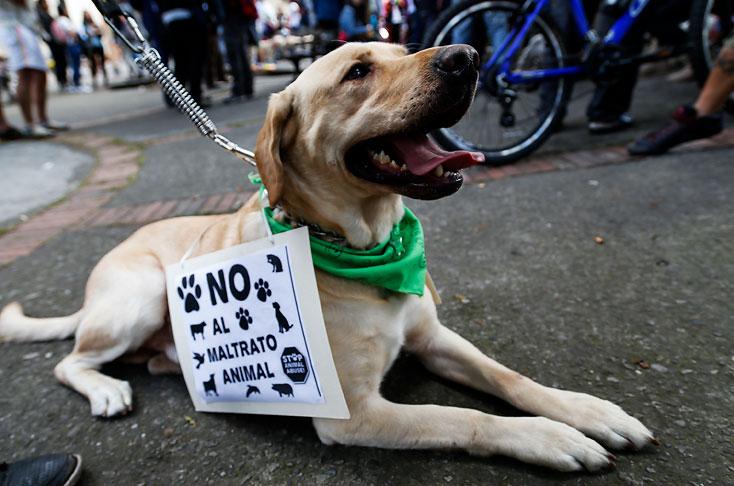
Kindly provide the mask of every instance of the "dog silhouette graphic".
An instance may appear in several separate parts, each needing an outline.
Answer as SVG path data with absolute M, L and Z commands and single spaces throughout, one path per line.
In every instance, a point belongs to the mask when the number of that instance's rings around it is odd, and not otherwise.
M 285 316 L 280 310 L 280 304 L 274 301 L 272 305 L 275 310 L 275 316 L 278 323 L 278 327 L 279 333 L 284 333 L 289 331 L 294 325 L 289 324 L 288 320 Z
M 212 393 L 216 396 L 218 396 L 214 374 L 210 374 L 210 379 L 204 382 L 203 381 L 204 393 L 205 391 L 205 396 L 209 396 L 211 392 Z

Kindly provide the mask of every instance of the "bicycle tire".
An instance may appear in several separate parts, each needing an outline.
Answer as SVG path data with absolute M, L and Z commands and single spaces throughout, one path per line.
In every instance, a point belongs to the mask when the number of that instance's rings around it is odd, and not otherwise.
M 552 81 L 556 86 L 552 105 L 546 116 L 538 123 L 537 128 L 511 146 L 497 147 L 487 147 L 462 137 L 450 128 L 437 130 L 432 133 L 433 138 L 446 149 L 479 151 L 485 155 L 485 165 L 498 166 L 512 163 L 528 155 L 538 149 L 551 134 L 563 113 L 562 107 L 566 104 L 570 93 L 568 79 L 559 78 Z M 502 12 L 515 11 L 521 7 L 517 2 L 503 0 L 465 0 L 450 7 L 439 16 L 426 33 L 423 40 L 423 48 L 432 47 L 441 41 L 439 37 L 448 35 L 445 29 L 453 22 L 456 26 L 463 20 L 476 13 L 491 11 L 493 7 Z M 558 67 L 563 66 L 566 55 L 566 48 L 555 21 L 544 12 L 541 12 L 534 22 L 548 38 L 553 48 Z M 460 16 L 459 22 L 453 19 Z
M 732 21 L 731 17 L 734 11 L 730 2 L 726 1 L 717 3 L 716 0 L 692 0 L 689 20 L 688 37 L 689 50 L 688 55 L 697 83 L 702 87 L 705 83 L 716 61 L 714 53 L 708 37 L 708 19 L 716 7 L 723 20 L 720 26 L 726 33 L 732 29 Z M 734 94 L 731 94 L 724 108 L 731 113 L 734 113 Z

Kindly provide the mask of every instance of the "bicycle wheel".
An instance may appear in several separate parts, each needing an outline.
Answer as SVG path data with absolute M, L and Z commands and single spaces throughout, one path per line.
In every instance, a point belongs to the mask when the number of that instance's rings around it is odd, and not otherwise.
M 696 80 L 700 86 L 704 84 L 711 70 L 722 47 L 723 40 L 731 33 L 734 26 L 732 19 L 734 8 L 729 0 L 693 0 L 691 7 L 691 12 L 688 24 L 689 56 Z M 731 94 L 726 106 L 727 111 L 734 112 L 734 94 Z
M 470 150 L 484 153 L 486 165 L 501 165 L 513 162 L 537 149 L 551 133 L 556 123 L 564 114 L 569 83 L 562 78 L 499 87 L 497 73 L 483 68 L 474 102 L 462 120 L 452 127 L 438 130 L 432 134 L 438 143 L 452 150 Z M 424 37 L 424 48 L 457 43 L 471 44 L 478 52 L 484 66 L 495 50 L 523 18 L 519 13 L 519 4 L 507 1 L 488 1 L 466 0 L 451 7 L 438 17 Z M 557 68 L 564 66 L 565 47 L 552 20 L 541 13 L 532 23 L 519 48 L 510 60 L 512 72 Z M 512 93 L 513 99 L 508 110 L 507 99 L 502 97 Z

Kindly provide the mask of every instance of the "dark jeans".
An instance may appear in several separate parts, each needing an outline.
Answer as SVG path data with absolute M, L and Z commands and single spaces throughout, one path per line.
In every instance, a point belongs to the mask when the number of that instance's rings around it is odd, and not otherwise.
M 228 60 L 233 77 L 233 81 L 231 93 L 234 96 L 251 96 L 253 93 L 253 78 L 248 53 L 249 37 L 251 29 L 250 21 L 234 19 L 227 19 L 224 24 L 224 37 Z
M 206 46 L 206 39 L 204 26 L 192 19 L 183 19 L 172 22 L 165 27 L 166 41 L 170 54 L 173 58 L 175 64 L 174 71 L 175 76 L 187 89 L 196 102 L 201 102 L 202 91 L 201 87 L 203 72 L 204 53 Z
M 54 63 L 54 72 L 57 80 L 61 88 L 65 87 L 68 81 L 67 72 L 68 63 L 67 62 L 66 46 L 55 41 L 48 43 Z
M 689 12 L 691 0 L 652 0 L 637 20 L 620 45 L 622 52 L 627 56 L 634 56 L 640 54 L 644 46 L 644 32 L 650 32 L 657 37 L 664 43 L 676 41 L 677 29 L 672 28 L 685 19 Z M 621 115 L 629 110 L 638 76 L 639 67 L 634 65 L 620 69 L 617 75 L 613 79 L 603 81 L 598 84 L 591 101 L 587 108 L 587 116 L 590 121 L 612 122 L 618 119 Z M 616 19 L 605 14 L 603 10 L 597 14 L 594 25 L 595 30 L 601 34 L 606 33 Z M 667 20 L 659 22 L 661 18 Z
M 67 45 L 67 50 L 71 63 L 72 73 L 72 77 L 73 83 L 75 87 L 79 87 L 81 83 L 81 62 L 82 48 L 80 44 L 76 43 Z
M 423 37 L 437 17 L 437 13 L 432 10 L 418 8 L 410 17 L 410 22 L 409 43 L 419 45 L 422 43 Z

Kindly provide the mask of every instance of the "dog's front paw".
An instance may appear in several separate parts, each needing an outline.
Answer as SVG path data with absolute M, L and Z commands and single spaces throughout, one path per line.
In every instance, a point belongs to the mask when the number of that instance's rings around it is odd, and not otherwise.
M 126 414 L 132 410 L 132 390 L 128 382 L 111 378 L 106 376 L 100 376 L 89 393 L 88 397 L 90 402 L 92 415 L 106 417 L 112 417 Z
M 608 401 L 587 394 L 558 390 L 554 390 L 561 394 L 560 399 L 566 412 L 564 417 L 553 417 L 566 423 L 603 443 L 608 447 L 616 449 L 639 450 L 650 444 L 658 444 L 651 431 L 638 420 L 628 414 L 619 406 Z
M 526 462 L 544 466 L 563 471 L 596 471 L 613 467 L 615 458 L 596 442 L 570 426 L 542 417 L 503 417 L 499 419 L 499 427 L 493 431 L 499 443 L 496 452 L 503 455 L 511 456 Z

